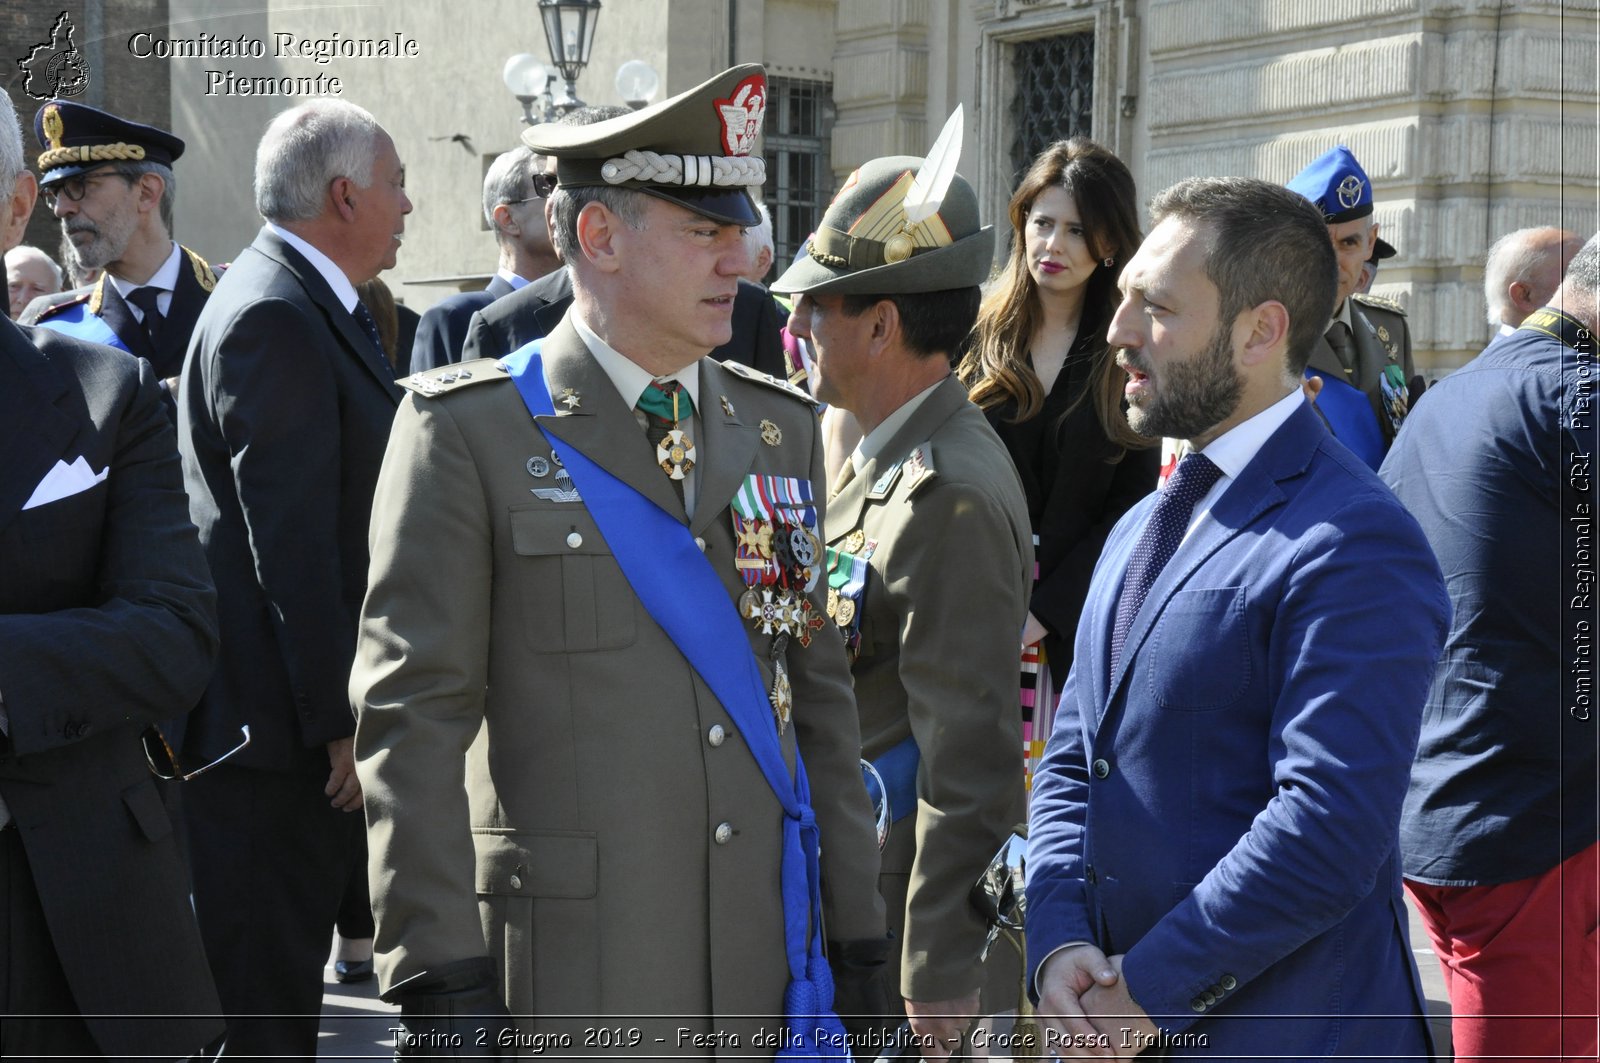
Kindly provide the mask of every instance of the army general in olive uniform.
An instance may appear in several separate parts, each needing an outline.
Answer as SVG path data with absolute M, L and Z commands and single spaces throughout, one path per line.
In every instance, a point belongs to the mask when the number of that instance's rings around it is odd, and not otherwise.
M 897 987 L 928 1059 L 944 1059 L 973 1016 L 1012 1007 L 1017 1002 L 1017 957 L 1003 944 L 981 965 L 987 927 L 966 899 L 974 882 L 1024 813 L 1020 720 L 1015 701 L 1016 663 L 1033 565 L 1030 522 L 1022 489 L 1005 447 L 950 370 L 949 354 L 971 330 L 993 249 L 993 229 L 979 226 L 976 198 L 967 182 L 955 174 L 935 213 L 914 224 L 907 216 L 907 197 L 925 160 L 895 156 L 869 162 L 849 177 L 801 258 L 774 284 L 775 291 L 798 294 L 788 328 L 816 350 L 817 396 L 854 413 L 865 432 L 829 502 L 826 526 L 832 618 L 848 639 L 864 752 L 884 776 L 893 818 L 879 885 L 900 941 Z
M 409 377 L 377 489 L 372 526 L 372 568 L 351 692 L 359 713 L 356 756 L 368 808 L 377 965 L 385 998 L 402 1005 L 402 1048 L 450 1053 L 437 1034 L 474 1036 L 479 1014 L 510 1008 L 525 1052 L 542 1036 L 570 1037 L 542 1055 L 772 1056 L 792 970 L 786 959 L 785 853 L 786 811 L 755 755 L 770 748 L 787 776 L 803 758 L 821 841 L 822 912 L 829 937 L 847 944 L 885 940 L 871 812 L 858 763 L 860 740 L 840 633 L 823 619 L 821 450 L 814 405 L 790 386 L 704 354 L 728 340 L 745 228 L 756 220 L 746 187 L 763 181 L 753 149 L 766 93 L 761 67 L 743 65 L 650 109 L 584 127 L 546 126 L 525 135 L 531 149 L 558 159 L 553 233 L 574 278 L 574 304 L 548 337 L 501 360 L 475 360 Z M 701 631 L 732 622 L 731 659 L 756 691 L 756 711 L 726 705 L 714 674 L 689 655 Z M 596 484 L 608 484 L 667 524 L 665 535 L 619 520 Z M 663 617 L 684 604 L 688 634 Z M 800 928 L 818 925 L 801 898 Z

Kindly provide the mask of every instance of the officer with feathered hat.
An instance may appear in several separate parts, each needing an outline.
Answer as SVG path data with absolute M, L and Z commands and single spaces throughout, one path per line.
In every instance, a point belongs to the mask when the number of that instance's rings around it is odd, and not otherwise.
M 1016 955 L 999 948 L 983 963 L 986 927 L 967 902 L 968 890 L 1025 812 L 1015 665 L 1034 562 L 1025 497 L 1006 449 L 951 371 L 951 359 L 973 326 L 994 249 L 993 228 L 981 224 L 976 195 L 957 171 L 962 116 L 958 109 L 928 157 L 880 157 L 849 175 L 801 256 L 772 287 L 796 295 L 788 329 L 813 344 L 817 398 L 853 412 L 865 435 L 844 465 L 829 501 L 825 531 L 830 620 L 843 633 L 850 656 L 864 752 L 885 781 L 892 823 L 879 883 L 898 941 L 889 963 L 913 1031 L 922 1037 L 924 1058 L 943 1059 L 956 1047 L 973 1017 L 1016 1005 Z

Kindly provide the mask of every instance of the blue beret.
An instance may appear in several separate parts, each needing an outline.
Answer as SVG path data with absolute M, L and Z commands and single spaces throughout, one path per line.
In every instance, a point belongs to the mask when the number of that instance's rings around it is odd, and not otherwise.
M 1331 224 L 1343 222 L 1370 215 L 1373 210 L 1373 200 L 1370 180 L 1352 153 L 1344 145 L 1338 145 L 1318 157 L 1287 183 L 1287 187 L 1310 201 L 1323 215 L 1326 222 Z
M 35 116 L 34 131 L 43 151 L 37 160 L 42 184 L 49 185 L 110 163 L 127 162 L 154 162 L 168 166 L 184 152 L 185 142 L 171 133 L 152 126 L 129 121 L 94 107 L 65 100 L 54 100 L 42 106 Z

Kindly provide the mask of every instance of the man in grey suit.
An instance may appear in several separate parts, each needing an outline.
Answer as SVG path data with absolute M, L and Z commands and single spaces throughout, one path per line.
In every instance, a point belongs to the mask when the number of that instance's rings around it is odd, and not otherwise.
M 190 707 L 203 688 L 217 649 L 213 588 L 186 509 L 172 432 L 150 364 L 115 349 L 0 320 L 0 601 L 0 958 L 0 1058 L 133 1056 L 170 1058 L 195 1052 L 220 1031 L 219 1008 L 187 896 L 187 884 L 172 830 L 141 747 L 141 730 Z M 15 111 L 0 110 L 0 251 L 17 243 L 37 189 L 25 167 Z
M 369 113 L 343 101 L 317 99 L 274 118 L 257 149 L 256 204 L 267 223 L 219 284 L 198 323 L 179 391 L 180 444 L 191 512 L 216 580 L 223 644 L 220 667 L 190 723 L 185 749 L 197 758 L 214 757 L 248 724 L 254 741 L 238 757 L 198 781 L 186 808 L 193 854 L 195 906 L 225 1009 L 230 1013 L 227 1054 L 314 1058 L 325 961 L 340 897 L 359 853 L 361 797 L 351 758 L 355 720 L 346 690 L 367 570 L 367 526 L 375 482 L 400 392 L 377 338 L 376 326 L 353 287 L 393 266 L 410 204 L 395 144 Z

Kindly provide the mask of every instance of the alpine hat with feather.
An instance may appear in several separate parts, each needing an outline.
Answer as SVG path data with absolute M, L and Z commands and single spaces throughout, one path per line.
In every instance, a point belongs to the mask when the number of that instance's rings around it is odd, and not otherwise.
M 941 291 L 983 284 L 991 269 L 995 238 L 993 226 L 980 226 L 978 202 L 971 185 L 954 170 L 960 149 L 959 109 L 926 159 L 908 156 L 881 157 L 865 164 L 848 176 L 807 245 L 807 251 L 770 287 L 777 293 L 822 293 L 884 295 Z

